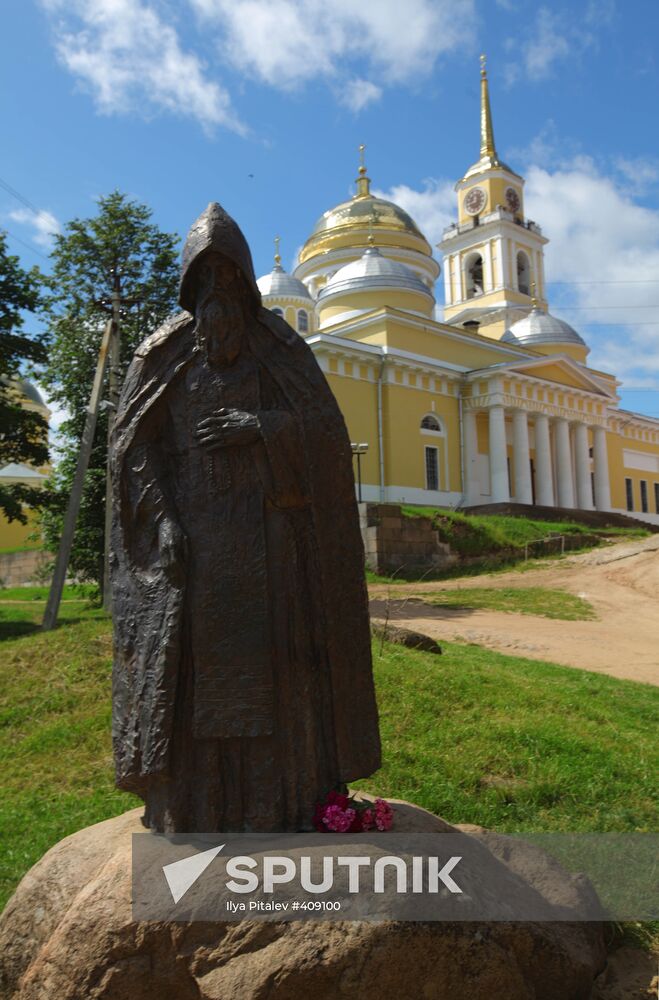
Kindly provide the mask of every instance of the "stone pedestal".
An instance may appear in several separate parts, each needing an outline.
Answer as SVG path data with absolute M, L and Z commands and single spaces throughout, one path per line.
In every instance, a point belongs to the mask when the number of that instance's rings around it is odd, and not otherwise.
M 141 831 L 141 808 L 86 829 L 60 842 L 25 876 L 0 921 L 0 996 L 5 1000 L 289 1000 L 334 1000 L 338 997 L 377 996 L 434 1000 L 589 1000 L 593 981 L 606 963 L 601 925 L 551 924 L 368 922 L 259 923 L 247 920 L 235 923 L 134 923 L 131 918 L 131 833 Z M 397 831 L 442 833 L 456 830 L 434 815 L 405 803 L 393 803 Z M 516 873 L 539 891 L 556 891 L 556 879 L 537 850 L 529 849 L 529 854 L 515 857 Z M 506 838 L 500 837 L 501 848 L 490 848 L 498 860 L 508 865 Z M 566 876 L 566 893 L 575 893 L 575 884 Z

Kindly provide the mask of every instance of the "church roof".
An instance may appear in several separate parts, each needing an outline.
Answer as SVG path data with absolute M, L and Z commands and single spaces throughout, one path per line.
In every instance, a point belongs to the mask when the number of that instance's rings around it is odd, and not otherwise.
M 400 246 L 415 250 L 427 257 L 432 257 L 432 248 L 408 212 L 393 202 L 373 194 L 370 189 L 371 182 L 363 161 L 364 145 L 360 149 L 361 163 L 356 181 L 357 190 L 353 197 L 327 210 L 317 221 L 310 235 L 299 253 L 300 265 L 309 259 L 324 253 L 329 249 L 340 245 L 357 247 L 366 245 L 366 234 L 376 232 L 381 245 Z
M 10 463 L 0 469 L 0 478 L 5 479 L 30 479 L 43 480 L 47 478 L 44 474 L 33 468 L 27 465 L 19 463 Z
M 25 379 L 19 378 L 10 378 L 1 376 L 0 379 L 5 385 L 9 386 L 18 394 L 33 403 L 47 410 L 46 405 L 39 391 L 34 384 Z
M 390 230 L 406 231 L 416 236 L 423 237 L 415 222 L 407 212 L 393 202 L 369 194 L 357 197 L 341 203 L 325 212 L 317 221 L 312 232 L 313 237 L 338 228 L 357 227 L 366 229 L 371 225 L 375 228 L 381 227 Z
M 271 272 L 259 278 L 257 284 L 262 297 L 289 298 L 294 298 L 312 301 L 309 291 L 303 283 L 285 271 L 277 262 Z
M 319 301 L 333 294 L 387 287 L 420 292 L 432 298 L 432 293 L 414 271 L 405 265 L 381 254 L 377 247 L 369 246 L 359 259 L 341 267 L 321 290 L 319 294 Z
M 536 305 L 528 315 L 514 323 L 501 337 L 502 342 L 521 345 L 532 348 L 536 345 L 553 344 L 570 344 L 582 346 L 587 346 L 582 337 L 568 323 L 541 310 Z
M 22 394 L 31 401 L 43 407 L 46 405 L 38 389 L 29 381 L 22 379 L 18 381 L 18 387 Z

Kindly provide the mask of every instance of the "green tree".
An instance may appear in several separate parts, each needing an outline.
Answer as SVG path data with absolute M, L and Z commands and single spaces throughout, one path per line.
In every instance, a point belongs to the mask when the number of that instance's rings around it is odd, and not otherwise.
M 37 267 L 27 271 L 20 266 L 18 257 L 8 254 L 5 233 L 0 232 L 0 468 L 9 463 L 27 463 L 38 467 L 48 461 L 47 423 L 43 416 L 22 406 L 16 382 L 25 361 L 37 363 L 45 359 L 45 351 L 40 339 L 19 332 L 23 326 L 23 311 L 35 312 L 39 305 L 40 276 Z M 0 510 L 10 521 L 15 520 L 26 523 L 26 507 L 37 507 L 43 498 L 41 490 L 18 484 L 0 487 Z
M 56 550 L 73 477 L 104 326 L 109 316 L 112 291 L 120 292 L 121 371 L 123 375 L 138 344 L 159 326 L 176 307 L 178 280 L 178 236 L 162 232 L 151 221 L 151 210 L 116 191 L 98 200 L 98 213 L 90 219 L 73 219 L 55 239 L 44 314 L 47 326 L 48 357 L 43 378 L 52 399 L 66 409 L 70 417 L 60 426 L 60 456 L 50 486 L 49 502 L 42 519 L 48 547 Z M 104 541 L 105 475 L 107 456 L 107 411 L 101 410 L 84 490 L 71 559 L 71 569 L 79 578 L 102 585 Z

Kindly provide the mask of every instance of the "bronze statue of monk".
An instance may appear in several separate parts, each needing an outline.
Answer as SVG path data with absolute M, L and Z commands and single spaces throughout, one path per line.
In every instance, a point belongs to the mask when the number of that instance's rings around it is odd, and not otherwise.
M 310 830 L 315 802 L 331 789 L 374 772 L 381 760 L 372 674 L 366 588 L 348 434 L 340 410 L 306 342 L 279 317 L 261 306 L 249 249 L 237 224 L 215 203 L 193 225 L 184 248 L 180 301 L 185 312 L 169 320 L 139 347 L 128 372 L 116 417 L 112 448 L 114 506 L 112 575 L 115 654 L 113 681 L 113 737 L 118 787 L 138 793 L 146 803 L 144 825 L 163 832 Z

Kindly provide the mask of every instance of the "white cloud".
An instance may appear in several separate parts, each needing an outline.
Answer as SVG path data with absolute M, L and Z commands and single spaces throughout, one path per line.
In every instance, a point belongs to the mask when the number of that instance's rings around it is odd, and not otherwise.
M 551 309 L 578 329 L 593 349 L 588 363 L 616 373 L 629 383 L 646 385 L 649 378 L 659 385 L 659 230 L 659 211 L 638 204 L 625 185 L 606 175 L 589 158 L 579 157 L 554 172 L 535 166 L 528 171 L 525 201 L 527 214 L 539 221 L 550 241 L 545 251 L 547 281 L 551 282 L 582 283 L 550 286 Z M 617 325 L 614 330 L 599 329 L 590 323 Z
M 370 79 L 377 78 L 376 86 L 414 81 L 431 72 L 439 55 L 457 48 L 467 49 L 473 41 L 474 0 L 405 0 L 381 0 L 377 3 L 356 4 L 353 0 L 336 0 L 329 6 L 322 0 L 189 0 L 203 23 L 216 30 L 221 51 L 238 69 L 276 87 L 292 87 L 313 79 L 352 77 L 351 64 L 357 61 L 368 68 Z
M 183 50 L 174 26 L 165 21 L 154 5 L 140 0 L 40 0 L 52 18 L 57 55 L 63 65 L 91 91 L 100 110 L 105 113 L 141 113 L 146 115 L 164 111 L 191 116 L 208 129 L 220 125 L 242 132 L 244 129 L 233 112 L 228 92 L 207 76 L 204 65 L 196 54 Z
M 355 4 L 353 0 L 334 0 L 330 7 L 322 0 L 191 0 L 177 6 L 169 0 L 38 0 L 51 18 L 57 55 L 61 63 L 92 93 L 100 112 L 151 115 L 165 111 L 194 118 L 207 130 L 219 125 L 246 132 L 233 109 L 230 94 L 199 56 L 200 46 L 211 46 L 221 57 L 214 62 L 283 91 L 319 80 L 327 83 L 339 102 L 358 113 L 381 97 L 384 87 L 405 84 L 415 85 L 431 73 L 439 57 L 453 50 L 469 51 L 475 40 L 475 0 L 380 0 L 376 3 Z M 186 49 L 181 40 L 176 23 L 192 10 L 197 16 L 186 23 L 186 32 L 197 33 Z
M 617 374 L 629 386 L 659 387 L 659 210 L 640 205 L 626 183 L 615 173 L 608 175 L 588 157 L 577 156 L 555 167 L 531 165 L 526 171 L 525 208 L 527 216 L 537 220 L 550 241 L 545 248 L 545 273 L 549 288 L 550 310 L 580 331 L 591 348 L 589 365 Z M 457 206 L 453 183 L 443 178 L 427 181 L 421 191 L 402 184 L 376 194 L 394 201 L 410 213 L 433 246 L 440 241 L 444 228 L 455 220 Z M 435 286 L 438 299 L 442 296 L 442 281 Z
M 357 113 L 362 110 L 370 104 L 379 100 L 383 93 L 382 88 L 368 80 L 357 78 L 347 82 L 344 86 L 339 96 L 340 101 L 351 110 Z
M 570 46 L 565 36 L 563 19 L 554 14 L 546 8 L 541 8 L 538 12 L 534 36 L 526 44 L 524 50 L 524 60 L 527 73 L 530 78 L 535 80 L 547 77 L 552 69 L 555 62 L 568 55 L 570 51 Z
M 534 82 L 546 79 L 554 73 L 561 62 L 569 57 L 576 58 L 588 48 L 596 47 L 598 43 L 598 33 L 612 24 L 615 12 L 615 0 L 591 0 L 583 14 L 581 21 L 568 19 L 564 10 L 560 12 L 543 5 L 538 9 L 535 19 L 521 37 L 508 37 L 504 43 L 509 58 L 504 70 L 505 82 L 510 86 L 523 76 Z
M 616 168 L 628 183 L 631 191 L 639 196 L 659 182 L 659 159 L 652 157 L 640 157 L 634 158 L 618 157 L 615 161 Z
M 47 249 L 51 248 L 53 235 L 59 233 L 61 228 L 59 222 L 53 214 L 46 210 L 34 211 L 30 209 L 24 208 L 9 211 L 9 217 L 20 224 L 32 227 L 34 231 L 32 235 L 35 243 Z
M 395 185 L 387 191 L 373 191 L 377 196 L 393 201 L 409 213 L 423 234 L 433 247 L 441 240 L 444 229 L 455 220 L 456 210 L 456 197 L 454 189 L 454 183 L 446 180 L 429 179 L 424 182 L 424 188 L 419 191 L 405 185 Z

